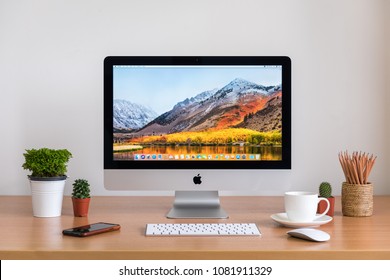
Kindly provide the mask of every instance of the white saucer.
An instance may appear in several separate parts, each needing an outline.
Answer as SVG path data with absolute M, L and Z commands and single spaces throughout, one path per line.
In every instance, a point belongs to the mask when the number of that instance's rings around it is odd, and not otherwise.
M 283 225 L 287 227 L 295 228 L 304 227 L 317 227 L 323 224 L 325 224 L 331 221 L 332 221 L 333 218 L 329 216 L 325 215 L 321 217 L 315 219 L 314 221 L 310 222 L 304 222 L 290 221 L 288 218 L 286 213 L 279 213 L 271 215 L 271 219 L 272 219 L 278 223 Z

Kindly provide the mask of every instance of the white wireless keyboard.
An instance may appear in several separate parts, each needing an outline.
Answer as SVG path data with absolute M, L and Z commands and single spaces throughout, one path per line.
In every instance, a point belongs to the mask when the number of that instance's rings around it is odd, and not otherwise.
M 175 224 L 171 223 L 172 224 L 146 224 L 146 236 L 257 236 L 261 235 L 261 234 L 256 224 L 252 223 L 179 223 Z

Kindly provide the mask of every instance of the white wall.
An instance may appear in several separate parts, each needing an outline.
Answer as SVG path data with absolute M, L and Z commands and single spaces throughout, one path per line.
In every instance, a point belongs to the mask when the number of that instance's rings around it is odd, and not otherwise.
M 104 1 L 2 0 L 0 4 L 0 125 L 1 140 L 0 151 L 0 195 L 28 194 L 27 172 L 21 169 L 24 149 L 47 146 L 53 148 L 68 148 L 74 156 L 69 165 L 69 174 L 72 178 L 85 177 L 93 184 L 93 195 L 113 195 L 103 188 L 102 155 L 102 64 L 104 56 L 113 55 L 289 55 L 293 60 L 293 168 L 291 172 L 291 186 L 301 189 L 314 189 L 323 180 L 330 181 L 338 194 L 343 177 L 337 158 L 338 152 L 344 150 L 361 150 L 379 155 L 371 177 L 377 194 L 390 194 L 388 165 L 390 156 L 387 139 L 390 135 L 388 104 L 390 63 L 389 6 L 387 0 L 335 0 L 323 1 L 301 0 L 239 0 L 235 1 L 131 0 Z M 281 186 L 275 193 L 282 193 L 285 187 Z M 70 193 L 71 187 L 69 182 L 65 192 Z
M 387 80 L 385 95 L 386 95 L 385 102 L 387 111 L 389 111 L 388 109 L 390 102 L 390 1 L 385 1 L 386 3 L 384 10 L 385 18 L 386 18 L 385 23 L 386 26 L 385 31 L 385 37 L 386 41 L 385 46 L 386 52 L 385 57 L 387 58 L 386 61 L 386 82 Z M 390 148 L 388 146 L 387 150 L 389 156 L 386 158 L 384 163 L 385 165 L 385 173 L 389 170 L 390 162 Z M 388 120 L 387 123 L 387 129 L 386 142 L 389 143 L 390 135 L 390 123 Z M 389 174 L 387 179 L 389 180 L 385 183 L 385 187 L 388 191 L 390 189 L 389 182 L 390 174 Z M 389 119 L 390 112 L 388 112 L 386 117 Z

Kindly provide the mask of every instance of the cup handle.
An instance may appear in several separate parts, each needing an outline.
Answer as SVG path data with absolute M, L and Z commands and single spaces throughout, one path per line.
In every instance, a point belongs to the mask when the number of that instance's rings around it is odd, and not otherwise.
M 325 215 L 326 215 L 326 214 L 328 211 L 330 207 L 330 203 L 328 199 L 327 198 L 319 197 L 318 203 L 323 200 L 326 201 L 327 205 L 327 207 L 325 211 L 317 216 L 316 215 L 316 219 L 317 219 Z

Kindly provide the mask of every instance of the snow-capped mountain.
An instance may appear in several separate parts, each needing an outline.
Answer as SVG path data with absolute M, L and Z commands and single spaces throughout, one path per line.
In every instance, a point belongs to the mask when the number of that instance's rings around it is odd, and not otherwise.
M 240 78 L 236 78 L 221 89 L 204 92 L 192 98 L 188 98 L 178 103 L 169 111 L 159 116 L 138 132 L 146 134 L 165 133 L 171 133 L 185 131 L 194 131 L 207 130 L 211 128 L 220 128 L 233 127 L 243 122 L 246 115 L 255 113 L 268 106 L 267 102 L 281 92 L 281 86 L 264 86 L 253 83 Z
M 216 92 L 214 97 L 218 99 L 223 98 L 238 98 L 244 94 L 251 93 L 267 95 L 271 93 L 275 92 L 275 90 L 280 90 L 281 86 L 268 86 L 268 87 L 251 82 L 240 78 L 236 78 L 228 84 Z
M 212 90 L 206 91 L 199 94 L 194 97 L 188 98 L 182 101 L 177 103 L 173 108 L 174 109 L 181 108 L 187 106 L 188 106 L 194 103 L 198 103 L 203 101 L 207 99 L 213 95 L 218 91 L 218 89 L 214 89 Z
M 159 115 L 151 109 L 142 105 L 137 104 L 130 102 L 126 100 L 114 100 L 113 109 L 114 117 L 113 121 L 113 125 L 115 129 L 137 129 L 141 128 L 154 119 Z

